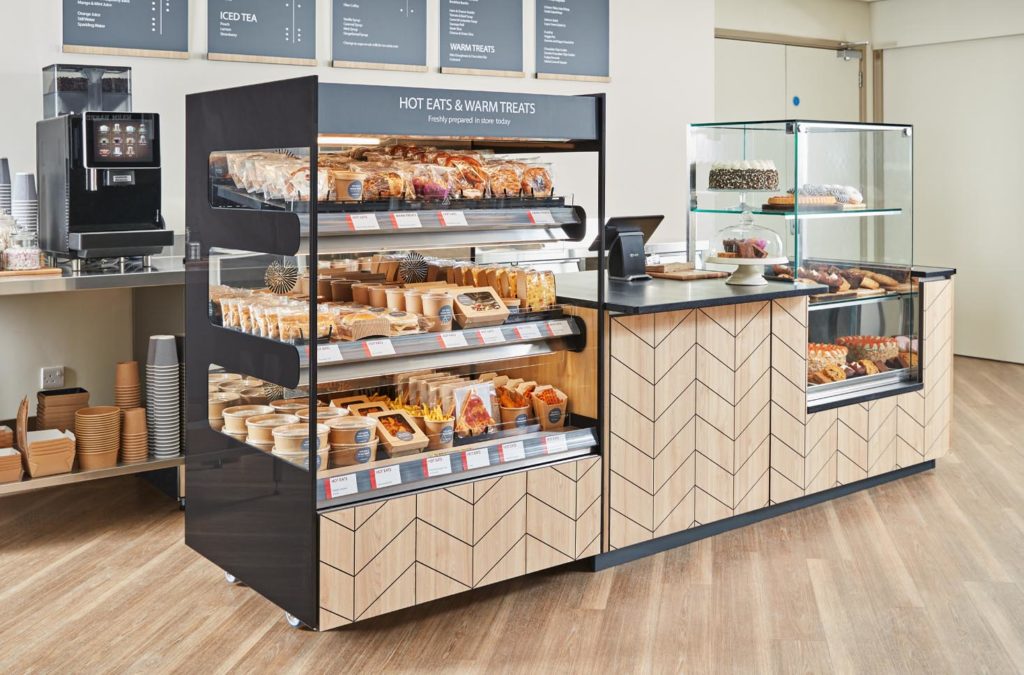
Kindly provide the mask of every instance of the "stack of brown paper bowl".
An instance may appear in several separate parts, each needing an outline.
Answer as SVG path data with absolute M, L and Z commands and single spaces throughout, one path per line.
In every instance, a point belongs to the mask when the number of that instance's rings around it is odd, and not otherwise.
M 146 408 L 137 407 L 123 410 L 123 416 L 120 455 L 120 461 L 125 464 L 141 462 L 146 460 L 148 455 L 148 431 L 146 423 Z
M 77 441 L 77 457 L 80 470 L 85 471 L 116 466 L 120 441 L 121 423 L 120 409 L 112 406 L 83 408 L 75 413 L 75 434 Z
M 40 391 L 37 396 L 36 428 L 41 430 L 50 429 L 58 429 L 62 431 L 74 430 L 74 416 L 76 411 L 89 406 L 89 392 L 81 388 L 70 388 L 58 390 Z
M 117 363 L 115 377 L 115 405 L 123 410 L 140 407 L 141 403 L 141 389 L 138 363 L 134 361 L 126 361 Z

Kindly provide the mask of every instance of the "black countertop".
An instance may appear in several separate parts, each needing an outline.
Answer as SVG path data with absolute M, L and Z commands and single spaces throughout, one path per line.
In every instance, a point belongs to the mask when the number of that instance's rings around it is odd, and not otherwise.
M 627 314 L 649 314 L 695 308 L 736 304 L 810 295 L 821 292 L 826 287 L 812 284 L 796 284 L 789 282 L 769 281 L 765 286 L 731 286 L 726 284 L 724 279 L 682 281 L 655 279 L 644 282 L 634 282 L 608 281 L 606 287 L 605 310 Z M 560 303 L 593 308 L 598 308 L 597 271 L 557 274 L 557 295 Z
M 958 272 L 955 268 L 921 266 L 914 266 L 912 269 L 912 277 L 922 279 L 945 278 L 950 278 Z

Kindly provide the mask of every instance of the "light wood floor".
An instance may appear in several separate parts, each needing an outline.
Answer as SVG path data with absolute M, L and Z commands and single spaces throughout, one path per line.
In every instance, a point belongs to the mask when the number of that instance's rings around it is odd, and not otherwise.
M 400 672 L 833 672 L 1009 673 L 1024 669 L 1024 367 L 957 359 L 954 454 L 936 470 L 597 574 L 575 570 L 555 570 L 322 635 L 287 628 L 281 612 L 247 588 L 227 586 L 219 570 L 182 545 L 182 516 L 175 504 L 136 479 L 126 478 L 0 500 L 0 673 L 45 672 Z

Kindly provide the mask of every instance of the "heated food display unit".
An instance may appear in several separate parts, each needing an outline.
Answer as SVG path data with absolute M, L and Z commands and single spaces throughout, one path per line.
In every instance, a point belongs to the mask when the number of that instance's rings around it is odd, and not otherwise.
M 566 97 L 328 84 L 311 77 L 188 96 L 187 104 L 187 220 L 190 234 L 186 302 L 187 482 L 186 543 L 283 609 L 292 624 L 327 629 L 599 553 L 600 544 L 600 351 L 603 332 L 595 310 L 556 302 L 557 277 L 540 267 L 481 265 L 476 255 L 492 245 L 519 251 L 583 240 L 587 213 L 559 183 L 586 183 L 599 223 L 604 219 L 603 97 Z M 593 170 L 585 178 L 559 170 L 566 153 L 583 153 Z M 603 298 L 603 256 L 593 290 Z

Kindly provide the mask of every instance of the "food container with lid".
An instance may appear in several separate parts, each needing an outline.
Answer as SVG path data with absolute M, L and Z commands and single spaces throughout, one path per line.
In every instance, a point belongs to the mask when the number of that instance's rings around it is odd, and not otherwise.
M 300 453 L 309 451 L 309 425 L 305 423 L 299 423 L 279 426 L 272 429 L 275 446 L 275 452 L 286 453 Z M 329 427 L 324 424 L 317 424 L 315 443 L 318 452 L 327 450 L 329 446 Z
M 229 433 L 234 434 L 247 434 L 246 422 L 247 418 L 255 416 L 272 414 L 276 411 L 269 406 L 259 405 L 242 405 L 223 409 L 223 416 L 225 423 L 224 430 Z
M 245 422 L 248 435 L 247 442 L 269 443 L 272 445 L 274 441 L 273 432 L 274 429 L 281 426 L 299 424 L 300 420 L 297 416 L 289 414 L 273 414 L 258 415 L 247 418 Z

